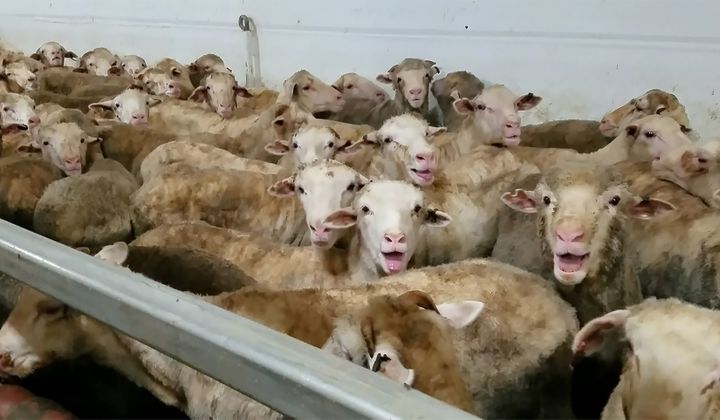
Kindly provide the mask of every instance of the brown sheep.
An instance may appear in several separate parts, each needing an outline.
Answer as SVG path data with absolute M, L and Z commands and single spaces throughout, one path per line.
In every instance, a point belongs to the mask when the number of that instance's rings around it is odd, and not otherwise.
M 437 80 L 432 83 L 431 90 L 437 101 L 443 116 L 443 124 L 449 132 L 458 132 L 466 116 L 458 113 L 454 108 L 454 102 L 460 98 L 473 98 L 482 93 L 485 86 L 483 82 L 471 73 L 464 71 L 459 71 L 448 73 L 445 77 Z
M 70 246 L 100 246 L 131 239 L 132 234 L 130 196 L 138 187 L 134 178 L 117 162 L 107 159 L 96 161 L 86 174 L 65 178 L 50 184 L 36 205 L 34 216 L 34 229 L 37 233 Z
M 38 84 L 39 90 L 42 90 L 65 95 L 71 95 L 75 90 L 91 85 L 113 85 L 125 88 L 132 83 L 132 79 L 128 76 L 101 76 L 93 74 L 89 74 L 73 72 L 68 72 L 61 68 L 49 68 L 38 73 Z
M 37 157 L 16 155 L 8 157 L 0 158 L 0 217 L 5 220 L 29 229 L 33 227 L 33 217 L 37 203 L 48 186 L 61 176 L 49 162 Z
M 538 277 L 506 265 L 482 260 L 472 260 L 449 265 L 408 272 L 389 281 L 352 289 L 281 292 L 251 290 L 221 295 L 208 300 L 278 330 L 287 332 L 318 346 L 324 346 L 333 330 L 346 324 L 323 321 L 336 307 L 334 317 L 360 313 L 368 304 L 368 297 L 387 295 L 396 296 L 412 290 L 421 290 L 431 297 L 440 313 L 455 307 L 454 315 L 447 321 L 459 329 L 451 329 L 451 339 L 464 381 L 473 398 L 473 413 L 488 417 L 569 417 L 567 398 L 570 354 L 569 345 L 578 326 L 572 310 Z M 3 366 L 4 373 L 21 376 L 56 357 L 72 358 L 82 353 L 89 353 L 134 379 L 168 403 L 208 416 L 208 403 L 216 396 L 224 402 L 216 407 L 231 411 L 211 413 L 224 419 L 229 412 L 268 416 L 271 411 L 261 406 L 249 407 L 249 401 L 235 393 L 197 376 L 194 370 L 172 370 L 178 363 L 145 346 L 120 336 L 90 318 L 39 293 L 27 289 L 0 333 L 0 349 L 13 367 Z M 180 374 L 180 382 L 188 398 L 188 405 L 178 402 L 178 391 L 161 386 L 145 369 L 169 380 L 163 373 Z M 118 348 L 118 339 L 131 346 L 132 355 L 145 361 L 144 369 L 131 368 L 137 359 L 125 352 L 116 352 L 113 357 L 103 357 L 109 350 Z M 483 314 L 471 322 L 472 306 L 457 304 L 468 299 L 484 303 Z M 416 380 L 422 382 L 423 368 L 436 365 L 424 360 L 416 369 Z M 32 367 L 16 359 L 20 354 L 37 358 Z M 300 328 L 299 321 L 310 321 L 313 328 Z M 60 313 L 65 315 L 60 322 L 50 322 Z M 356 348 L 358 341 L 353 340 L 346 348 Z M 375 331 L 375 338 L 383 337 L 382 331 Z M 48 341 L 45 336 L 50 334 L 58 339 Z M 455 317 L 464 313 L 465 323 Z M 31 353 L 23 343 L 33 344 Z M 436 317 L 430 310 L 423 316 Z M 25 340 L 16 340 L 18 333 Z

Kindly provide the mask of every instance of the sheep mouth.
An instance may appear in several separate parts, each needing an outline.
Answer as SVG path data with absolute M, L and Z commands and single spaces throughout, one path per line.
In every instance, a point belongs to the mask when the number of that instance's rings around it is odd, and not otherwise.
M 556 267 L 564 273 L 574 273 L 580 271 L 589 257 L 590 253 L 587 253 L 582 255 L 578 255 L 570 253 L 566 253 L 564 254 L 555 254 L 554 258 Z
M 388 273 L 395 273 L 403 271 L 405 268 L 405 252 L 393 251 L 391 252 L 382 252 L 385 267 Z
M 521 140 L 521 135 L 517 134 L 517 135 L 508 136 L 504 138 L 504 144 L 508 146 L 516 146 L 520 144 Z
M 422 184 L 428 184 L 433 182 L 434 176 L 432 170 L 428 169 L 421 170 L 413 168 L 409 170 L 417 182 L 418 181 Z
M 4 134 L 10 134 L 22 131 L 27 131 L 29 128 L 29 126 L 24 124 L 9 124 L 11 125 L 3 126 L 1 129 L 1 133 Z

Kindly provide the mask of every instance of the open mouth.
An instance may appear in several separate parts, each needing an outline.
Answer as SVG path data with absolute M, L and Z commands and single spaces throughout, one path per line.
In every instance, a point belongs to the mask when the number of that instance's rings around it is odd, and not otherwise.
M 389 273 L 396 273 L 404 270 L 404 257 L 405 253 L 396 251 L 391 252 L 382 252 L 383 257 L 385 261 L 385 265 Z
M 560 255 L 556 254 L 554 258 L 556 266 L 560 269 L 559 270 L 565 273 L 574 273 L 580 270 L 589 257 L 589 253 L 582 255 L 577 255 L 569 253 L 561 254 Z
M 411 169 L 412 174 L 418 179 L 424 183 L 429 183 L 433 181 L 433 174 L 431 170 L 425 170 Z
M 411 99 L 408 101 L 410 105 L 414 107 L 414 108 L 418 108 L 422 106 L 424 102 L 424 99 L 420 98 L 422 99 Z

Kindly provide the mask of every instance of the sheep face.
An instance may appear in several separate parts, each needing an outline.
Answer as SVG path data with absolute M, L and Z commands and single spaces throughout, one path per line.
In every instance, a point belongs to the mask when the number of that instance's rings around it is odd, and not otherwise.
M 19 296 L 17 302 L 10 315 L 0 330 L 0 374 L 4 376 L 24 377 L 55 360 L 77 356 L 81 350 L 83 341 L 77 313 L 64 304 L 49 297 L 31 288 L 25 287 Z
M 538 213 L 538 233 L 543 241 L 544 252 L 552 254 L 554 277 L 564 285 L 575 285 L 580 283 L 588 276 L 595 276 L 614 258 L 619 258 L 622 253 L 622 214 L 641 219 L 649 219 L 674 209 L 673 205 L 663 201 L 654 199 L 643 200 L 630 194 L 626 187 L 615 180 L 615 176 L 607 168 L 578 163 L 567 162 L 564 166 L 553 168 L 546 172 L 534 191 L 520 190 L 503 194 L 502 201 L 511 208 L 527 213 Z
M 470 73 L 465 71 L 458 71 L 456 72 L 448 73 L 444 78 L 433 81 L 431 88 L 431 92 L 439 101 L 444 98 L 447 99 L 452 99 L 453 92 L 457 91 L 460 98 L 473 98 L 482 92 L 484 85 L 477 77 Z
M 173 98 L 179 98 L 182 94 L 179 83 L 173 78 L 172 74 L 162 70 L 154 68 L 147 68 L 139 74 L 138 79 L 148 93 L 160 96 L 167 96 Z
M 149 108 L 160 103 L 159 99 L 151 97 L 139 88 L 135 87 L 131 87 L 120 94 L 111 100 L 90 104 L 89 108 L 94 111 L 112 111 L 117 119 L 121 122 L 137 126 L 147 126 L 149 122 Z
M 3 128 L 14 126 L 22 130 L 36 127 L 41 122 L 35 111 L 35 103 L 31 98 L 25 95 L 10 93 L 0 93 L 0 123 Z
M 296 194 L 302 204 L 306 217 L 306 222 L 310 231 L 311 243 L 317 247 L 326 248 L 332 247 L 340 237 L 339 231 L 332 229 L 325 225 L 325 220 L 329 215 L 338 210 L 349 206 L 357 193 L 370 181 L 354 170 L 336 161 L 323 161 L 310 166 L 301 166 L 297 173 L 290 177 L 279 181 L 274 184 L 268 190 L 270 194 L 280 197 Z
M 379 130 L 367 134 L 362 138 L 363 143 L 371 144 L 380 149 L 380 152 L 399 165 L 386 165 L 383 171 L 389 177 L 401 179 L 406 176 L 415 184 L 419 186 L 425 186 L 433 183 L 436 169 L 436 162 L 435 149 L 429 140 L 434 135 L 445 131 L 444 127 L 431 127 L 425 121 L 410 114 L 399 115 L 385 121 Z M 405 173 L 392 173 L 395 168 L 403 168 Z
M 37 89 L 37 78 L 35 73 L 23 62 L 14 62 L 6 65 L 4 68 L 5 77 L 10 81 L 15 83 L 24 91 L 32 91 Z
M 385 101 L 388 97 L 387 93 L 381 88 L 368 79 L 361 76 L 356 73 L 345 73 L 332 86 L 341 92 L 346 100 L 350 99 L 368 101 L 379 104 Z
M 105 48 L 96 48 L 84 54 L 80 59 L 79 67 L 76 71 L 94 74 L 100 76 L 119 75 L 123 72 L 120 67 L 120 61 L 118 57 Z
M 398 296 L 381 295 L 370 298 L 366 307 L 350 315 L 336 319 L 332 335 L 324 345 L 323 350 L 378 371 L 392 380 L 412 386 L 423 392 L 466 410 L 470 409 L 471 398 L 461 377 L 452 343 L 451 328 L 461 329 L 473 323 L 479 316 L 484 306 L 482 302 L 470 301 L 435 304 L 430 296 L 420 291 L 410 291 Z M 384 356 L 380 361 L 378 356 Z
M 529 93 L 519 97 L 503 85 L 495 85 L 487 88 L 480 94 L 471 100 L 466 98 L 457 99 L 453 104 L 456 111 L 461 114 L 472 116 L 475 124 L 488 134 L 493 143 L 500 139 L 499 144 L 506 146 L 515 146 L 521 143 L 521 120 L 519 112 L 531 109 L 541 102 L 542 98 Z
M 658 89 L 653 89 L 639 97 L 631 99 L 628 103 L 610 112 L 603 116 L 599 129 L 604 136 L 609 137 L 616 137 L 624 127 L 643 117 L 651 115 L 660 115 L 672 118 L 685 127 L 689 127 L 689 121 L 684 107 L 679 101 L 675 95 Z
M 657 178 L 672 182 L 694 195 L 701 198 L 710 206 L 714 208 L 720 208 L 720 158 L 720 142 L 715 141 L 700 145 L 696 144 L 690 144 L 663 151 L 652 161 L 652 172 Z
M 625 365 L 620 380 L 603 413 L 603 418 L 649 419 L 654 418 L 683 418 L 704 419 L 715 418 L 720 410 L 720 361 L 717 351 L 720 340 L 713 330 L 720 320 L 716 311 L 688 304 L 675 299 L 659 300 L 649 299 L 630 308 L 611 312 L 588 323 L 580 330 L 573 341 L 572 350 L 577 356 L 592 354 L 603 346 L 607 331 L 619 331 L 626 343 Z
M 253 97 L 248 90 L 238 85 L 233 75 L 224 71 L 223 73 L 210 73 L 204 80 L 203 85 L 196 88 L 188 99 L 199 102 L 206 102 L 211 109 L 223 118 L 228 118 L 232 116 L 237 108 L 237 97 Z
M 77 59 L 77 55 L 71 51 L 67 51 L 63 46 L 56 42 L 47 42 L 40 47 L 31 57 L 41 62 L 48 67 L 63 67 L 65 58 Z
M 304 109 L 313 114 L 323 112 L 340 112 L 346 103 L 341 93 L 333 87 L 326 84 L 306 70 L 302 70 L 297 72 L 283 83 L 283 101 L 293 101 L 299 104 Z
M 400 63 L 390 68 L 388 72 L 377 76 L 376 80 L 382 83 L 392 84 L 397 96 L 402 94 L 402 98 L 414 109 L 420 109 L 427 101 L 429 89 L 429 85 L 433 77 L 440 71 L 433 61 L 407 58 Z
M 309 165 L 322 160 L 332 159 L 339 152 L 350 146 L 349 142 L 343 142 L 337 132 L 329 127 L 303 125 L 293 136 L 289 142 L 282 140 L 277 140 L 265 148 L 269 153 L 280 156 L 291 153 L 293 157 L 297 167 L 304 165 Z
M 443 227 L 448 225 L 452 219 L 449 215 L 426 204 L 423 193 L 417 188 L 405 182 L 384 180 L 369 183 L 356 198 L 352 207 L 339 210 L 326 217 L 324 224 L 331 229 L 342 229 L 357 225 L 360 231 L 362 252 L 372 259 L 371 263 L 382 272 L 389 274 L 400 272 L 405 270 L 416 249 L 421 226 L 436 227 Z
M 143 70 L 147 68 L 147 65 L 144 59 L 136 55 L 127 55 L 122 57 L 120 61 L 122 69 L 129 75 L 135 79 Z
M 41 126 L 33 140 L 32 148 L 40 150 L 44 158 L 69 176 L 81 174 L 86 163 L 87 145 L 100 139 L 87 135 L 76 123 L 58 123 L 46 126 Z
M 196 60 L 188 66 L 189 73 L 196 73 L 209 74 L 215 72 L 229 72 L 230 70 L 226 68 L 224 61 L 218 56 L 214 54 L 205 54 Z

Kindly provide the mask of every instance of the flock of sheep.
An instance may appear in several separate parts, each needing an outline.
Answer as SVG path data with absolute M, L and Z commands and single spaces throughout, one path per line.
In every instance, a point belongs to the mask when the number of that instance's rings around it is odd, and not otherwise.
M 720 406 L 720 314 L 714 311 L 720 304 L 720 181 L 717 144 L 696 139 L 682 103 L 672 94 L 655 88 L 608 112 L 600 121 L 564 120 L 523 127 L 520 114 L 543 100 L 532 93 L 518 95 L 502 85 L 487 85 L 463 70 L 440 78 L 434 61 L 406 58 L 375 79 L 393 88 L 393 97 L 372 81 L 350 72 L 329 86 L 304 69 L 290 76 L 279 91 L 240 87 L 221 58 L 209 53 L 186 66 L 168 57 L 149 67 L 140 56 L 118 56 L 101 47 L 79 56 L 50 41 L 31 55 L 0 50 L 0 121 L 3 135 L 0 163 L 0 216 L 54 240 L 138 272 L 289 335 L 482 417 L 719 418 Z M 87 356 L 118 371 L 191 418 L 278 418 L 282 415 L 35 290 L 23 287 L 0 333 L 0 374 L 24 378 L 58 360 Z M 438 108 L 429 108 L 429 94 L 437 98 Z

